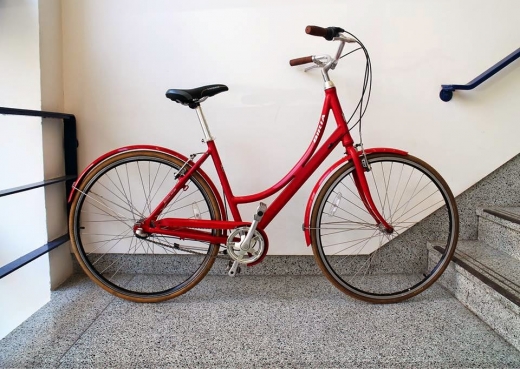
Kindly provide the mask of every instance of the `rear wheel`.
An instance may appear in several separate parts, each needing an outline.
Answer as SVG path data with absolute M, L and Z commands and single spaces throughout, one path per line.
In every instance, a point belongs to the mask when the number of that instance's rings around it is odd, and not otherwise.
M 156 302 L 179 296 L 194 287 L 209 272 L 220 246 L 203 242 L 180 240 L 168 236 L 152 234 L 146 237 L 136 237 L 133 226 L 141 219 L 147 217 L 173 187 L 177 181 L 175 177 L 184 162 L 173 156 L 153 151 L 133 151 L 116 155 L 106 160 L 91 170 L 79 186 L 73 201 L 69 219 L 72 247 L 79 263 L 91 279 L 110 293 L 129 300 L 140 302 Z M 196 172 L 165 209 L 158 219 L 166 217 L 221 220 L 221 216 L 216 198 L 207 182 Z
M 423 161 L 410 155 L 404 156 L 393 154 L 373 154 L 367 156 L 371 170 L 365 173 L 372 197 L 380 213 L 395 230 L 391 235 L 376 223 L 365 207 L 356 188 L 353 177 L 354 169 L 353 163 L 347 163 L 333 174 L 321 189 L 314 205 L 310 224 L 313 251 L 318 264 L 329 280 L 343 292 L 359 299 L 376 303 L 398 302 L 414 296 L 428 288 L 445 270 L 454 252 L 458 236 L 458 212 L 454 198 L 447 184 L 435 170 Z M 427 245 L 429 241 L 435 241 L 436 249 L 442 252 L 440 258 L 429 258 Z

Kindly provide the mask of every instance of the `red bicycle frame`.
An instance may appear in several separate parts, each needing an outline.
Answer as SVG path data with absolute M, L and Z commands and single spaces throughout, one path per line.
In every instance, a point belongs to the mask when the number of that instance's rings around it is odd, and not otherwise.
M 283 190 L 268 207 L 258 226 L 261 231 L 267 226 L 341 141 L 355 167 L 354 180 L 360 196 L 368 211 L 378 225 L 382 225 L 390 234 L 394 230 L 385 220 L 378 211 L 372 199 L 365 176 L 365 171 L 351 136 L 338 99 L 335 86 L 325 89 L 325 98 L 322 111 L 316 132 L 307 150 L 294 167 L 277 183 L 269 189 L 255 194 L 243 196 L 235 196 L 232 191 L 221 161 L 217 148 L 213 140 L 207 141 L 208 149 L 196 162 L 188 161 L 188 169 L 179 179 L 174 187 L 147 218 L 140 225 L 144 232 L 168 235 L 186 239 L 205 241 L 218 244 L 226 242 L 226 236 L 216 236 L 209 232 L 201 231 L 196 229 L 216 229 L 227 230 L 250 224 L 242 221 L 238 208 L 238 204 L 257 202 Z M 211 155 L 234 221 L 227 221 L 175 218 L 169 218 L 157 219 L 165 208 L 185 186 L 191 175 L 197 171 Z M 331 109 L 337 125 L 335 130 L 323 144 L 318 148 L 324 132 Z

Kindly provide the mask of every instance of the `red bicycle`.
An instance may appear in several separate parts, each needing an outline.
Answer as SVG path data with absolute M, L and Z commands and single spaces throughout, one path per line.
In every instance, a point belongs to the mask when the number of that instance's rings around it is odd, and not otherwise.
M 369 302 L 382 303 L 398 302 L 423 292 L 443 273 L 455 250 L 458 234 L 458 213 L 454 198 L 447 184 L 431 166 L 401 150 L 386 148 L 363 149 L 362 143 L 356 146 L 349 130 L 358 125 L 361 133 L 361 119 L 370 95 L 371 67 L 368 52 L 358 38 L 340 28 L 307 26 L 306 33 L 340 43 L 335 58 L 328 55 L 309 56 L 289 61 L 291 66 L 312 63 L 320 69 L 325 83 L 325 98 L 317 129 L 306 152 L 288 174 L 269 189 L 252 195 L 236 196 L 231 188 L 217 149 L 200 105 L 207 98 L 228 90 L 225 85 L 211 85 L 188 90 L 172 89 L 167 91 L 166 97 L 196 110 L 203 132 L 208 151 L 186 157 L 169 149 L 155 146 L 141 145 L 118 148 L 98 158 L 85 169 L 73 186 L 69 224 L 73 249 L 80 265 L 93 281 L 114 295 L 137 302 L 156 302 L 179 296 L 194 287 L 208 272 L 217 257 L 229 260 L 228 274 L 233 277 L 242 265 L 252 266 L 262 261 L 268 250 L 268 240 L 265 229 L 329 154 L 341 143 L 346 154 L 324 173 L 315 186 L 309 198 L 304 217 L 303 229 L 307 245 L 311 245 L 318 265 L 329 280 L 344 293 Z M 346 43 L 357 43 L 367 59 L 363 92 L 357 108 L 359 120 L 345 119 L 334 85 L 328 73 L 337 66 Z M 225 196 L 223 200 L 214 184 L 200 167 L 211 156 Z M 439 260 L 429 259 L 426 242 L 429 238 L 441 242 L 444 250 Z M 242 219 L 237 205 L 260 202 L 251 223 Z M 331 110 L 337 126 L 330 136 L 319 147 Z M 259 201 L 280 192 L 269 206 Z M 227 205 L 232 218 L 228 219 Z

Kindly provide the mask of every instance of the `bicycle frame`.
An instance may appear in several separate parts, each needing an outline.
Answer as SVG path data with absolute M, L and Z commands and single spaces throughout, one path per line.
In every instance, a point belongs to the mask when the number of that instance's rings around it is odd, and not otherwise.
M 235 196 L 232 191 L 215 143 L 212 139 L 207 141 L 208 150 L 194 163 L 189 159 L 186 172 L 182 174 L 174 187 L 159 204 L 149 216 L 139 224 L 144 232 L 168 235 L 186 239 L 205 241 L 218 244 L 226 243 L 227 238 L 197 229 L 214 229 L 227 230 L 250 224 L 242 221 L 237 205 L 248 203 L 257 202 L 281 191 L 267 209 L 258 226 L 260 230 L 265 229 L 275 217 L 341 141 L 355 167 L 354 180 L 360 196 L 368 211 L 378 225 L 382 226 L 390 233 L 394 230 L 385 220 L 378 211 L 372 199 L 365 176 L 359 153 L 354 146 L 354 142 L 350 134 L 336 91 L 336 87 L 330 87 L 325 90 L 325 99 L 317 128 L 309 147 L 294 167 L 277 183 L 270 188 L 255 194 L 243 196 Z M 197 171 L 211 155 L 234 221 L 223 220 L 223 221 L 192 219 L 169 218 L 157 219 L 165 208 L 185 186 L 191 175 Z M 331 110 L 338 126 L 319 148 L 317 148 L 322 138 Z

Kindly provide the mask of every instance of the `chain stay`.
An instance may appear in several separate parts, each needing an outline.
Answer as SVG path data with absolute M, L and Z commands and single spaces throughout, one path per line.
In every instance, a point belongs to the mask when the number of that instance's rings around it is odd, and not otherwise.
M 164 242 L 150 240 L 150 238 L 149 238 L 145 241 L 160 245 L 161 246 L 166 247 L 170 249 L 177 250 L 197 255 L 206 256 L 206 254 L 183 248 L 183 246 L 176 243 L 173 244 L 173 246 L 169 244 L 163 243 Z M 217 255 L 212 258 L 217 258 L 229 260 L 231 259 L 227 256 L 221 255 Z

